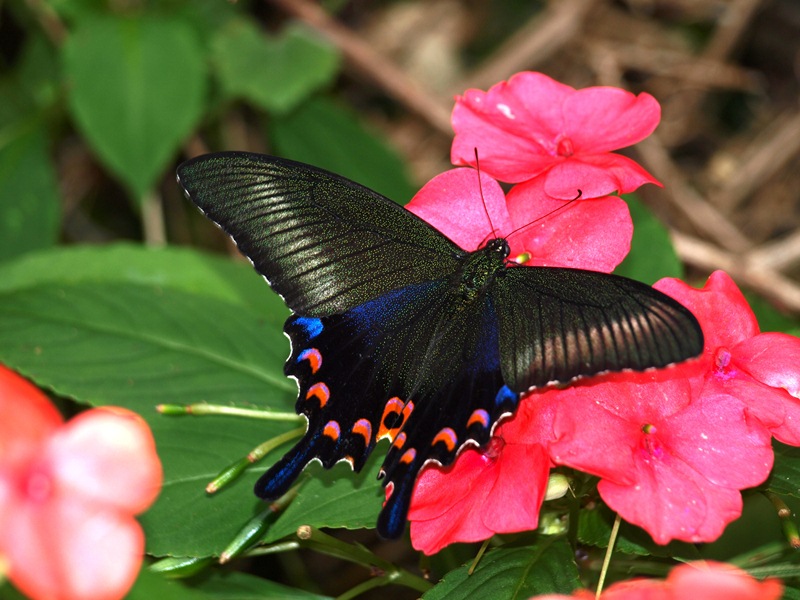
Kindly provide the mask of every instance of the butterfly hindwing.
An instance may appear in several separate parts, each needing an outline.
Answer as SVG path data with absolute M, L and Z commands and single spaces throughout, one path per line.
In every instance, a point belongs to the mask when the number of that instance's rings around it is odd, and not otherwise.
M 187 195 L 206 215 L 232 236 L 238 246 L 292 310 L 300 314 L 318 316 L 339 313 L 396 288 L 440 277 L 443 270 L 454 269 L 457 259 L 465 253 L 428 224 L 380 194 L 329 172 L 285 159 L 243 152 L 227 152 L 196 157 L 178 167 L 179 182 Z
M 627 278 L 584 270 L 543 267 L 515 267 L 507 269 L 504 276 L 496 280 L 491 293 L 502 308 L 499 312 L 500 344 L 504 378 L 515 391 L 523 392 L 532 387 L 557 382 L 566 383 L 578 376 L 587 376 L 606 371 L 635 370 L 666 366 L 699 354 L 703 346 L 702 332 L 694 316 L 678 302 L 647 285 Z
M 501 375 L 496 314 L 487 296 L 477 303 L 464 303 L 448 278 L 410 286 L 368 302 L 342 314 L 319 318 L 291 316 L 285 328 L 293 347 L 285 368 L 287 375 L 297 378 L 299 390 L 297 412 L 305 415 L 309 423 L 306 436 L 256 483 L 256 494 L 269 500 L 285 493 L 307 463 L 316 458 L 327 468 L 344 459 L 359 471 L 378 440 L 386 437 L 392 441 L 381 471 L 390 492 L 378 523 L 379 532 L 386 537 L 396 537 L 402 533 L 413 487 L 420 470 L 429 459 L 447 466 L 467 441 L 477 446 L 488 442 L 495 421 L 514 410 L 519 396 L 505 386 Z

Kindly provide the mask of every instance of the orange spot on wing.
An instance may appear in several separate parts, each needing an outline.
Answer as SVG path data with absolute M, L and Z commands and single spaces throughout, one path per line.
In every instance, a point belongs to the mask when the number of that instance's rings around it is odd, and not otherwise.
M 319 369 L 322 363 L 322 356 L 319 350 L 315 348 L 307 348 L 300 353 L 298 357 L 298 361 L 307 360 L 310 366 L 312 374 L 316 373 Z
M 330 392 L 327 386 L 324 382 L 319 382 L 309 387 L 309 388 L 306 394 L 306 399 L 311 399 L 313 396 L 317 399 L 321 408 L 325 406 L 330 397 Z
M 405 403 L 398 397 L 394 397 L 386 402 L 383 414 L 381 418 L 379 430 L 376 436 L 376 441 L 387 437 L 392 440 L 397 434 L 410 415 L 413 410 L 414 406 L 413 402 L 409 401 Z
M 323 430 L 323 435 L 329 438 L 334 441 L 338 441 L 340 434 L 340 428 L 339 424 L 335 421 L 329 421 L 325 426 Z
M 441 430 L 434 438 L 432 442 L 432 446 L 439 442 L 444 443 L 448 451 L 451 452 L 455 449 L 457 442 L 457 436 L 452 428 L 446 427 Z
M 364 438 L 364 442 L 368 445 L 371 439 L 371 433 L 372 427 L 370 422 L 366 419 L 360 419 L 352 426 L 352 432 L 355 434 L 360 435 Z
M 484 428 L 488 427 L 490 419 L 490 417 L 487 411 L 483 409 L 476 409 L 471 415 L 467 423 L 467 428 L 471 427 L 474 424 L 480 424 Z
M 410 448 L 402 455 L 400 459 L 400 463 L 405 464 L 409 464 L 413 462 L 416 456 L 416 449 Z
M 398 434 L 391 445 L 399 450 L 400 450 L 405 443 L 407 437 L 405 433 L 402 432 Z

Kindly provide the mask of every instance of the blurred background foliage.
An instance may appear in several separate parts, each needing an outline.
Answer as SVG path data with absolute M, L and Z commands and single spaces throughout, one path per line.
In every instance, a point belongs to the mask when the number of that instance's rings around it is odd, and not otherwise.
M 449 167 L 451 99 L 469 87 L 486 88 L 520 70 L 538 70 L 575 87 L 610 85 L 652 93 L 663 105 L 663 122 L 654 136 L 629 152 L 666 186 L 644 190 L 631 202 L 637 230 L 633 251 L 620 272 L 648 281 L 683 272 L 697 285 L 715 268 L 725 268 L 750 295 L 764 329 L 799 333 L 800 295 L 800 4 L 793 0 L 516 0 L 500 3 L 477 0 L 252 0 L 0 0 L 0 358 L 58 395 L 86 404 L 118 403 L 139 410 L 154 428 L 161 449 L 184 443 L 184 451 L 163 454 L 170 486 L 145 520 L 150 553 L 209 556 L 257 509 L 247 484 L 209 509 L 199 484 L 183 489 L 178 478 L 194 468 L 199 481 L 281 429 L 273 425 L 165 424 L 147 410 L 160 401 L 202 401 L 291 406 L 294 387 L 281 380 L 280 368 L 287 349 L 279 330 L 286 311 L 247 267 L 179 248 L 191 244 L 235 254 L 228 242 L 181 197 L 173 170 L 181 160 L 203 152 L 232 149 L 266 152 L 330 168 L 404 204 L 427 179 Z M 366 577 L 363 569 L 315 554 L 258 563 L 256 567 L 309 590 L 333 594 L 351 589 Z M 236 588 L 245 597 L 287 597 L 284 588 L 268 589 L 234 572 L 196 583 L 205 595 L 224 597 Z M 348 514 L 325 513 L 326 524 L 357 527 L 372 522 L 379 491 L 372 480 Z M 455 548 L 432 561 L 434 580 L 472 555 L 472 549 Z M 417 568 L 406 543 L 382 545 L 386 560 Z M 242 373 L 221 367 L 226 352 L 262 373 L 243 386 Z M 161 580 L 145 574 L 130 597 L 165 594 Z M 273 534 L 287 533 L 307 515 L 303 503 Z M 350 498 L 353 490 L 325 488 L 314 497 Z M 213 369 L 202 361 L 197 348 L 220 357 Z M 374 533 L 350 534 L 375 546 Z M 752 528 L 727 546 L 745 545 Z M 220 329 L 202 329 L 210 313 Z M 190 385 L 175 377 L 182 371 L 193 375 Z M 102 361 L 110 354 L 124 357 L 109 366 Z

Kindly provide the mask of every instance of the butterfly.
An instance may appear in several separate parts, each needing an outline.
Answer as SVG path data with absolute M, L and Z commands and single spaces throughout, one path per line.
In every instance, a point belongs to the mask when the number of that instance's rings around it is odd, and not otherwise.
M 387 488 L 387 498 L 378 518 L 377 531 L 388 539 L 403 533 L 415 481 L 422 467 L 431 461 L 448 466 L 465 445 L 486 445 L 498 420 L 514 412 L 522 394 L 530 389 L 609 371 L 662 367 L 694 357 L 703 350 L 703 334 L 695 317 L 682 304 L 644 284 L 621 276 L 575 269 L 518 265 L 509 259 L 509 244 L 504 238 L 492 238 L 476 251 L 465 251 L 425 221 L 382 195 L 335 174 L 287 159 L 242 152 L 225 152 L 197 157 L 178 166 L 178 180 L 188 198 L 229 235 L 293 312 L 284 325 L 292 350 L 283 370 L 298 383 L 297 413 L 305 416 L 308 424 L 304 437 L 258 480 L 254 492 L 268 501 L 285 494 L 308 463 L 316 458 L 327 469 L 343 459 L 359 472 L 378 441 L 387 437 L 391 442 L 379 474 Z

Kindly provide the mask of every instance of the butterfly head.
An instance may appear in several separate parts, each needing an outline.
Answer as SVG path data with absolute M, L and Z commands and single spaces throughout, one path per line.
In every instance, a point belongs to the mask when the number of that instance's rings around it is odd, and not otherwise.
M 510 253 L 510 247 L 506 239 L 499 236 L 498 238 L 494 238 L 488 241 L 485 246 L 485 251 L 490 254 L 498 257 L 504 262 L 508 257 Z

